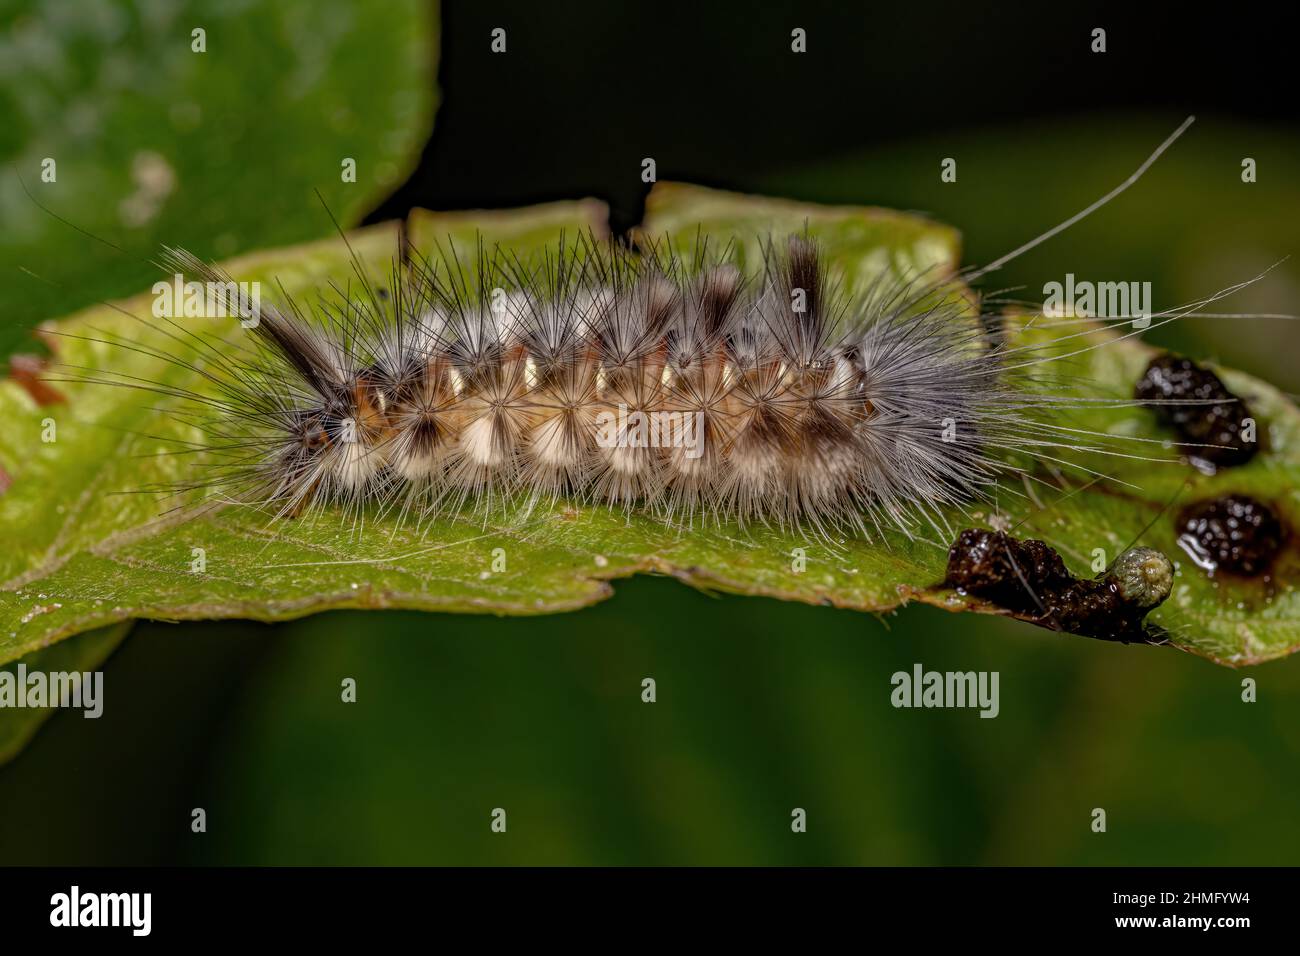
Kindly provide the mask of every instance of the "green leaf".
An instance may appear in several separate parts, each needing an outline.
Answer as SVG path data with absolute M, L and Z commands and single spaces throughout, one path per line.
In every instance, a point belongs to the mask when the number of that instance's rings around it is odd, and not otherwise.
M 1178 513 L 1189 503 L 1233 493 L 1247 494 L 1268 504 L 1287 528 L 1300 527 L 1300 412 L 1280 390 L 1245 373 L 1206 363 L 1249 408 L 1259 423 L 1262 450 L 1245 465 L 1219 469 L 1212 477 L 1173 458 L 1167 444 L 1138 444 L 1122 449 L 1128 457 L 1085 458 L 1078 454 L 1061 455 L 1107 474 L 1107 479 L 1080 493 L 1043 502 L 1047 507 L 1036 513 L 1009 508 L 1012 514 L 1030 514 L 1018 534 L 1038 537 L 1059 548 L 1073 572 L 1087 575 L 1093 548 L 1103 548 L 1108 560 L 1138 540 L 1174 558 L 1178 570 L 1172 596 L 1146 619 L 1168 631 L 1174 644 L 1223 664 L 1242 666 L 1283 657 L 1300 647 L 1300 594 L 1293 589 L 1300 576 L 1300 565 L 1292 536 L 1275 563 L 1266 582 L 1210 576 L 1196 566 L 1179 545 Z M 1082 353 L 1053 362 L 1043 373 L 1055 378 L 1088 382 L 1091 396 L 1128 400 L 1151 358 L 1159 352 L 1130 337 L 1083 322 L 1077 330 L 1093 329 L 1082 338 L 1062 340 L 1060 332 L 1047 332 L 1026 319 L 1009 317 L 1006 322 L 1024 341 L 1046 343 L 1053 354 Z M 1070 427 L 1166 443 L 1176 436 L 1159 426 L 1149 409 L 1131 408 L 1073 412 Z
M 233 5 L 186 0 L 141 4 L 121 2 L 80 4 L 19 0 L 0 34 L 0 183 L 0 259 L 5 265 L 0 286 L 0 357 L 28 344 L 27 332 L 35 322 L 101 299 L 134 293 L 158 277 L 150 262 L 162 244 L 182 246 L 205 258 L 227 258 L 242 251 L 301 242 L 329 234 L 333 227 L 314 190 L 344 225 L 354 224 L 408 176 L 432 125 L 437 5 L 420 0 L 359 4 L 349 0 L 251 0 Z M 23 184 L 41 206 L 125 251 L 88 239 L 40 208 L 24 191 Z M 355 182 L 343 182 L 343 160 L 356 160 Z M 204 29 L 204 53 L 193 50 L 195 29 Z M 53 160 L 54 181 L 44 179 L 45 160 Z
M 36 409 L 24 392 L 8 382 L 0 390 L 0 461 L 13 483 L 0 502 L 0 519 L 15 544 L 0 557 L 0 660 L 7 660 L 81 630 L 135 617 L 286 619 L 337 606 L 539 614 L 581 607 L 610 594 L 609 580 L 640 572 L 669 574 L 698 587 L 882 612 L 917 599 L 953 610 L 992 610 L 942 590 L 947 541 L 823 542 L 769 529 L 707 528 L 684 532 L 599 507 L 561 507 L 497 520 L 439 519 L 417 530 L 369 514 L 363 523 L 343 522 L 331 514 L 274 528 L 246 509 L 228 509 L 186 521 L 179 515 L 158 516 L 158 503 L 148 496 L 111 494 L 184 477 L 186 459 L 151 455 L 165 446 L 157 438 L 189 434 L 140 392 L 69 384 L 67 410 Z M 808 229 L 823 242 L 833 271 L 853 283 L 888 269 L 903 275 L 956 267 L 959 237 L 951 228 L 899 213 L 802 205 L 677 186 L 657 188 L 650 198 L 644 233 L 688 244 L 699 230 L 744 248 L 762 235 Z M 1115 555 L 1155 516 L 1173 488 L 1191 478 L 1196 496 L 1223 488 L 1253 490 L 1289 509 L 1297 472 L 1297 411 L 1281 395 L 1245 375 L 1226 376 L 1252 402 L 1268 432 L 1269 451 L 1250 465 L 1208 479 L 1177 463 L 1156 467 L 1110 458 L 1101 465 L 1141 486 L 1118 495 L 1097 485 L 1035 511 L 1022 497 L 1003 502 L 1006 515 L 1059 548 L 1074 572 L 1086 575 L 1094 547 Z M 1238 664 L 1280 657 L 1296 645 L 1300 612 L 1290 591 L 1242 609 L 1226 584 L 1221 590 L 1184 561 L 1174 596 L 1154 616 L 1179 646 L 1222 662 Z M 588 201 L 485 214 L 415 214 L 408 235 L 423 250 L 438 241 L 472 249 L 477 232 L 527 254 L 566 231 L 606 228 L 603 207 Z M 235 278 L 281 282 L 290 293 L 302 293 L 328 277 L 345 282 L 350 270 L 342 244 L 335 240 L 247 257 L 226 265 Z M 62 339 L 61 358 L 70 364 L 113 369 L 149 380 L 196 386 L 193 374 L 147 356 L 79 339 Z M 1105 389 L 1128 395 L 1145 359 L 1145 349 L 1128 339 L 1068 360 Z M 55 324 L 65 334 L 96 329 L 157 343 L 157 332 L 117 312 L 98 307 Z M 379 274 L 395 252 L 396 229 L 385 224 L 350 237 L 359 257 Z M 1134 409 L 1101 424 L 1138 435 L 1166 439 L 1146 413 Z M 1179 558 L 1168 515 L 1142 539 Z M 41 443 L 42 418 L 57 419 L 58 441 Z M 952 515 L 956 528 L 988 520 L 978 507 L 970 516 Z M 206 571 L 191 571 L 194 547 L 205 550 Z M 796 547 L 806 550 L 806 571 L 791 566 Z M 495 548 L 505 549 L 506 570 L 492 570 Z M 144 297 L 126 303 L 127 311 L 146 312 Z
M 718 244 L 733 242 L 740 265 L 761 261 L 760 244 L 771 234 L 801 233 L 805 228 L 817 236 L 830 255 L 843 280 L 862 287 L 882 272 L 889 271 L 901 277 L 937 274 L 956 269 L 960 258 L 960 235 L 956 229 L 919 216 L 873 207 L 812 205 L 784 199 L 743 195 L 686 184 L 666 183 L 656 185 L 647 200 L 646 219 L 638 233 L 652 240 L 667 237 L 675 250 L 688 255 L 701 231 Z

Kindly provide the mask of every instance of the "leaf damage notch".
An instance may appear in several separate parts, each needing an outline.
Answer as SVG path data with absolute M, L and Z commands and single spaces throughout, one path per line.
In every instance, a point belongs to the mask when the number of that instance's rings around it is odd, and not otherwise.
M 30 354 L 15 354 L 9 358 L 9 378 L 26 391 L 31 398 L 37 405 L 44 406 L 66 403 L 66 399 L 61 392 L 42 379 L 42 375 L 46 369 L 46 361 L 40 357 Z

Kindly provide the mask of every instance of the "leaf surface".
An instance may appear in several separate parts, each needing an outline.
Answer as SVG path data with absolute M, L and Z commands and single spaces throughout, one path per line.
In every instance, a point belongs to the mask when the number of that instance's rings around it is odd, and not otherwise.
M 0 386 L 0 462 L 13 482 L 0 501 L 0 521 L 12 545 L 0 555 L 0 661 L 11 660 L 69 635 L 133 618 L 189 619 L 239 617 L 276 621 L 339 606 L 530 614 L 576 609 L 610 595 L 612 579 L 643 572 L 671 575 L 698 587 L 882 612 L 919 599 L 953 610 L 992 608 L 942 590 L 948 540 L 821 541 L 767 528 L 705 527 L 684 531 L 596 506 L 563 506 L 483 520 L 466 517 L 400 524 L 392 517 L 344 521 L 337 511 L 272 527 L 264 515 L 233 507 L 188 520 L 181 514 L 160 516 L 156 497 L 123 492 L 185 477 L 189 458 L 165 455 L 159 437 L 187 437 L 158 396 L 88 384 L 66 384 L 67 406 L 37 407 L 26 392 L 9 381 Z M 1039 491 L 1040 508 L 1019 488 L 997 503 L 1004 518 L 1057 547 L 1074 573 L 1089 576 L 1095 548 L 1112 558 L 1138 537 L 1180 561 L 1175 595 L 1150 618 L 1169 631 L 1173 644 L 1224 663 L 1241 664 L 1283 656 L 1300 643 L 1300 607 L 1281 573 L 1269 594 L 1210 579 L 1182 556 L 1166 501 L 1187 482 L 1184 501 L 1234 489 L 1270 500 L 1289 521 L 1296 509 L 1300 412 L 1274 389 L 1239 372 L 1223 376 L 1258 412 L 1268 449 L 1248 465 L 1209 478 L 1172 459 L 1159 464 L 1122 458 L 1082 462 L 1115 478 L 1076 491 Z M 752 251 L 762 235 L 809 230 L 825 246 L 833 272 L 848 283 L 864 282 L 884 269 L 907 276 L 956 268 L 960 239 L 952 228 L 898 212 L 795 204 L 682 186 L 660 186 L 650 197 L 643 233 L 687 248 L 699 232 Z M 449 242 L 470 251 L 481 236 L 527 255 L 567 232 L 606 229 L 604 207 L 589 200 L 503 212 L 412 215 L 407 235 L 421 251 Z M 257 254 L 225 264 L 235 278 L 278 282 L 298 296 L 329 279 L 345 283 L 352 269 L 338 240 Z M 1130 337 L 1053 364 L 1053 373 L 1081 376 L 1101 395 L 1128 396 L 1150 353 Z M 62 337 L 58 356 L 70 365 L 126 371 L 143 379 L 193 387 L 194 373 L 99 342 Z M 99 306 L 52 324 L 51 331 L 100 339 L 113 334 L 159 345 L 156 328 Z M 1135 408 L 1078 414 L 1078 426 L 1152 439 L 1141 454 L 1173 459 L 1151 413 Z M 358 231 L 349 238 L 359 258 L 377 275 L 385 274 L 396 249 L 397 229 L 390 224 Z M 979 506 L 949 516 L 954 528 L 988 524 L 994 509 Z M 125 312 L 148 315 L 148 296 L 124 302 Z M 42 421 L 56 421 L 58 441 L 41 442 Z M 194 572 L 195 548 L 203 548 L 205 570 Z M 505 570 L 492 569 L 496 548 L 504 552 Z M 1116 334 L 1091 330 L 1088 342 Z M 1078 338 L 1056 348 L 1075 351 Z

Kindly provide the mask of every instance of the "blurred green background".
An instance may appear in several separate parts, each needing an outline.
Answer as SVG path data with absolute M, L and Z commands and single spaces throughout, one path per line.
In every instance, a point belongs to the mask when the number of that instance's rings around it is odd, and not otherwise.
M 107 666 L 105 715 L 95 722 L 64 712 L 0 776 L 0 847 L 8 863 L 175 862 L 270 864 L 748 864 L 1294 864 L 1300 844 L 1295 809 L 1300 777 L 1300 668 L 1294 660 L 1236 673 L 1172 651 L 1061 637 L 1023 625 L 914 607 L 885 623 L 856 613 L 755 599 L 710 598 L 663 578 L 622 582 L 613 601 L 571 615 L 534 619 L 337 612 L 275 627 L 227 623 L 141 626 Z M 1002 713 L 990 721 L 969 710 L 896 710 L 889 705 L 890 675 L 919 661 L 931 670 L 999 670 Z M 1243 672 L 1259 680 L 1259 703 L 1240 702 Z M 207 810 L 208 833 L 189 832 L 193 807 Z M 793 807 L 808 811 L 808 833 L 789 830 Z M 507 834 L 489 832 L 490 812 L 507 810 Z M 339 701 L 344 677 L 357 680 L 357 703 Z M 1094 807 L 1108 811 L 1106 834 L 1089 830 Z M 656 679 L 658 702 L 641 703 L 641 680 Z
M 1013 622 L 915 607 L 884 619 L 834 609 L 700 594 L 669 579 L 619 581 L 612 601 L 565 616 L 514 619 L 404 613 L 330 613 L 283 625 L 142 623 L 105 667 L 106 713 L 97 722 L 61 712 L 0 775 L 0 863 L 1217 864 L 1292 864 L 1300 859 L 1300 659 L 1234 672 L 1170 650 L 1066 638 Z M 368 5 L 366 17 L 333 3 L 232 6 L 242 57 L 278 65 L 228 94 L 258 117 L 236 157 L 217 157 L 147 134 L 172 94 L 154 88 L 150 108 L 103 140 L 59 140 L 59 124 L 5 124 L 37 90 L 56 117 L 113 116 L 130 89 L 99 99 L 49 85 L 50 62 L 79 58 L 40 50 L 63 29 L 48 10 L 21 3 L 2 20 L 45 73 L 4 61 L 0 149 L 8 166 L 81 141 L 80 165 L 106 171 L 93 191 L 68 194 L 58 211 L 135 249 L 186 241 L 215 256 L 329 233 L 310 189 L 337 181 L 337 156 L 388 142 L 357 193 L 340 193 L 341 219 L 354 223 L 391 193 L 403 167 L 416 171 L 372 219 L 418 204 L 447 205 L 447 164 L 493 163 L 500 189 L 515 202 L 590 191 L 632 208 L 596 178 L 578 184 L 561 148 L 517 132 L 490 144 L 467 129 L 479 71 L 488 69 L 484 21 L 462 8 L 445 10 L 442 85 L 447 107 L 424 154 L 438 53 L 431 4 Z M 923 131 L 901 128 L 806 150 L 773 148 L 739 165 L 727 155 L 725 122 L 710 144 L 688 119 L 678 153 L 664 145 L 660 174 L 817 201 L 867 203 L 925 211 L 964 230 L 967 263 L 984 263 L 1070 215 L 1121 181 L 1181 119 L 1183 103 L 948 123 L 937 114 Z M 1210 110 L 1137 187 L 1103 211 L 990 279 L 989 288 L 1022 286 L 1025 299 L 1069 271 L 1082 278 L 1151 280 L 1159 308 L 1191 300 L 1248 277 L 1296 251 L 1300 136 L 1284 121 Z M 145 285 L 134 264 L 33 213 L 7 173 L 0 195 L 6 226 L 0 329 L 16 345 L 33 321 Z M 1284 322 L 1202 320 L 1159 331 L 1156 341 L 1247 369 L 1293 391 L 1300 387 L 1294 326 Z M 968 710 L 894 710 L 889 676 L 920 661 L 927 669 L 1000 672 L 1001 715 L 989 721 Z M 135 137 L 168 160 L 179 180 L 146 228 L 122 223 L 120 202 L 134 193 L 127 157 Z M 1291 260 L 1222 310 L 1296 312 L 1300 268 Z M 307 73 L 290 40 L 319 19 L 340 55 Z M 515 71 L 578 69 L 514 29 Z M 354 128 L 319 121 L 334 102 L 364 94 L 377 103 L 417 105 L 401 118 L 353 103 Z M 610 163 L 634 194 L 645 144 L 629 134 Z M 17 266 L 67 279 L 61 293 L 40 292 Z M 127 29 L 112 42 L 128 59 L 145 41 Z M 939 159 L 958 158 L 958 183 L 939 183 Z M 1257 159 L 1259 182 L 1241 183 L 1242 157 Z M 808 811 L 808 833 L 790 832 L 793 807 Z M 488 815 L 505 808 L 509 832 L 492 834 Z M 1243 676 L 1258 681 L 1258 703 L 1241 701 Z M 207 833 L 190 832 L 192 808 L 207 810 Z M 287 130 L 274 150 L 248 147 L 279 129 Z M 148 4 L 123 7 L 142 24 L 154 23 Z M 357 680 L 357 703 L 340 702 L 343 679 Z M 1094 807 L 1107 810 L 1107 833 L 1090 831 Z M 642 678 L 656 679 L 658 701 L 641 702 Z M 259 21 L 274 5 L 284 37 Z M 234 248 L 200 245 L 229 232 Z M 460 205 L 483 199 L 467 185 Z M 439 188 L 419 186 L 436 168 Z

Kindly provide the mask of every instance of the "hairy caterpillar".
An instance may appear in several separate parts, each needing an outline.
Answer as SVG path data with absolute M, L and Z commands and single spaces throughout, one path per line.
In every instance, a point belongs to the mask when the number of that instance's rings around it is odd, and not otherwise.
M 792 236 L 782 249 L 769 244 L 762 277 L 750 282 L 725 261 L 692 268 L 668 253 L 635 254 L 589 239 L 559 249 L 538 268 L 484 254 L 466 281 L 452 262 L 424 260 L 393 272 L 387 289 L 372 288 L 323 310 L 322 321 L 304 321 L 293 306 L 259 305 L 252 328 L 263 348 L 233 376 L 211 374 L 226 412 L 211 433 L 213 448 L 238 447 L 220 478 L 232 497 L 273 503 L 279 514 L 295 513 L 319 500 L 379 500 L 419 509 L 488 506 L 495 499 L 568 497 L 656 511 L 673 522 L 711 516 L 868 533 L 868 524 L 910 528 L 919 504 L 954 504 L 997 479 L 988 448 L 1031 445 L 1051 430 L 1023 421 L 1024 392 L 1010 386 L 1016 351 L 989 342 L 947 280 L 878 288 L 854 299 L 835 295 L 811 240 Z M 233 280 L 184 253 L 170 253 L 175 267 L 223 289 Z
M 802 529 L 818 536 L 950 533 L 943 511 L 988 496 L 1005 475 L 1026 471 L 1014 458 L 1059 464 L 1059 449 L 1108 452 L 1117 440 L 1072 429 L 1060 416 L 1088 399 L 1029 373 L 1051 357 L 1001 339 L 965 286 L 1088 214 L 1131 185 L 1190 122 L 1190 118 L 1121 186 L 1071 219 L 983 269 L 964 275 L 879 280 L 867 288 L 845 288 L 828 276 L 814 240 L 802 235 L 767 237 L 761 268 L 746 274 L 704 238 L 690 257 L 653 242 L 638 250 L 582 235 L 532 260 L 481 247 L 476 262 L 462 263 L 452 251 L 401 259 L 381 283 L 358 266 L 359 289 L 324 293 L 316 303 L 248 301 L 228 275 L 181 250 L 167 250 L 165 265 L 204 281 L 250 329 L 247 347 L 208 342 L 167 318 L 190 355 L 162 354 L 204 376 L 206 393 L 160 391 L 195 403 L 191 419 L 204 433 L 205 470 L 188 488 L 203 488 L 212 500 L 251 503 L 285 518 L 330 501 L 418 516 L 567 499 L 641 510 L 683 527 L 698 521 L 760 522 Z

